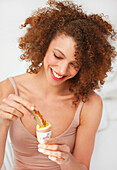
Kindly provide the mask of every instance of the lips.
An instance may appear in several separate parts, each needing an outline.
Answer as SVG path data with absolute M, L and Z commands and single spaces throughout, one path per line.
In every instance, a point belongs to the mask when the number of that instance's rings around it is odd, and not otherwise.
M 54 73 L 53 72 L 52 68 L 50 68 L 51 72 L 51 75 L 54 80 L 59 81 L 63 80 L 66 76 L 62 76 L 62 78 L 61 75 L 60 75 L 54 71 Z M 61 77 L 57 78 L 59 77 L 55 77 L 55 75 L 53 75 L 56 74 L 56 76 L 59 76 Z

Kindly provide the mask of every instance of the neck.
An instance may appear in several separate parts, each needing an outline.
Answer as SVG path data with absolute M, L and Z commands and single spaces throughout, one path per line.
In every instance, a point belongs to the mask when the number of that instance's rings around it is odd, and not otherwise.
M 47 80 L 43 67 L 41 67 L 41 68 L 37 74 L 36 76 L 37 78 L 37 83 L 39 88 L 40 86 L 40 91 L 47 99 L 48 95 L 50 99 L 51 96 L 52 98 L 68 95 L 70 94 L 68 88 L 66 87 L 68 87 L 67 83 L 62 84 L 57 86 L 57 85 L 55 86 L 50 84 Z

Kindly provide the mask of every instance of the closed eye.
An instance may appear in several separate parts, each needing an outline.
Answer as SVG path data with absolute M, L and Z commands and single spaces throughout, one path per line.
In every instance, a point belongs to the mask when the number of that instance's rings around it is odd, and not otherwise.
M 78 69 L 78 65 L 75 63 L 70 63 L 72 67 L 73 67 L 77 70 Z
M 71 65 L 71 66 L 75 67 L 75 64 L 74 63 L 70 63 Z
M 54 53 L 54 57 L 58 59 L 62 59 L 63 58 L 59 57 Z

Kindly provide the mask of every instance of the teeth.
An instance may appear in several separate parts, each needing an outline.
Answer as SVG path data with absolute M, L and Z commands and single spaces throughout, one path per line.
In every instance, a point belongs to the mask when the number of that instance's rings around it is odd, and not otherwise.
M 64 76 L 60 76 L 55 73 L 53 69 L 52 71 L 53 73 L 56 78 L 62 78 Z

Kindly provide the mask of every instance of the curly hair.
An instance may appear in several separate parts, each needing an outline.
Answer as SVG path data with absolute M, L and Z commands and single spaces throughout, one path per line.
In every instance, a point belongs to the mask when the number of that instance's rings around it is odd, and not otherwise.
M 60 34 L 68 35 L 74 39 L 77 45 L 75 51 L 75 57 L 77 64 L 78 68 L 80 64 L 80 69 L 76 76 L 69 80 L 68 80 L 70 84 L 69 89 L 74 95 L 74 99 L 73 103 L 76 104 L 79 99 L 82 99 L 83 103 L 87 101 L 89 96 L 95 89 L 99 89 L 104 83 L 107 76 L 107 72 L 112 71 L 112 65 L 111 67 L 112 62 L 117 55 L 117 53 L 114 46 L 112 46 L 111 42 L 116 40 L 117 34 L 110 23 L 104 19 L 104 14 L 92 14 L 88 15 L 82 11 L 82 7 L 75 4 L 70 1 L 66 1 L 58 2 L 54 0 L 48 0 L 48 7 L 36 10 L 32 15 L 32 16 L 27 18 L 21 28 L 27 27 L 27 31 L 25 35 L 19 39 L 19 48 L 23 50 L 23 54 L 20 57 L 20 59 L 31 63 L 27 71 L 29 73 L 37 73 L 39 68 L 39 64 L 42 62 L 50 43 L 54 38 Z

